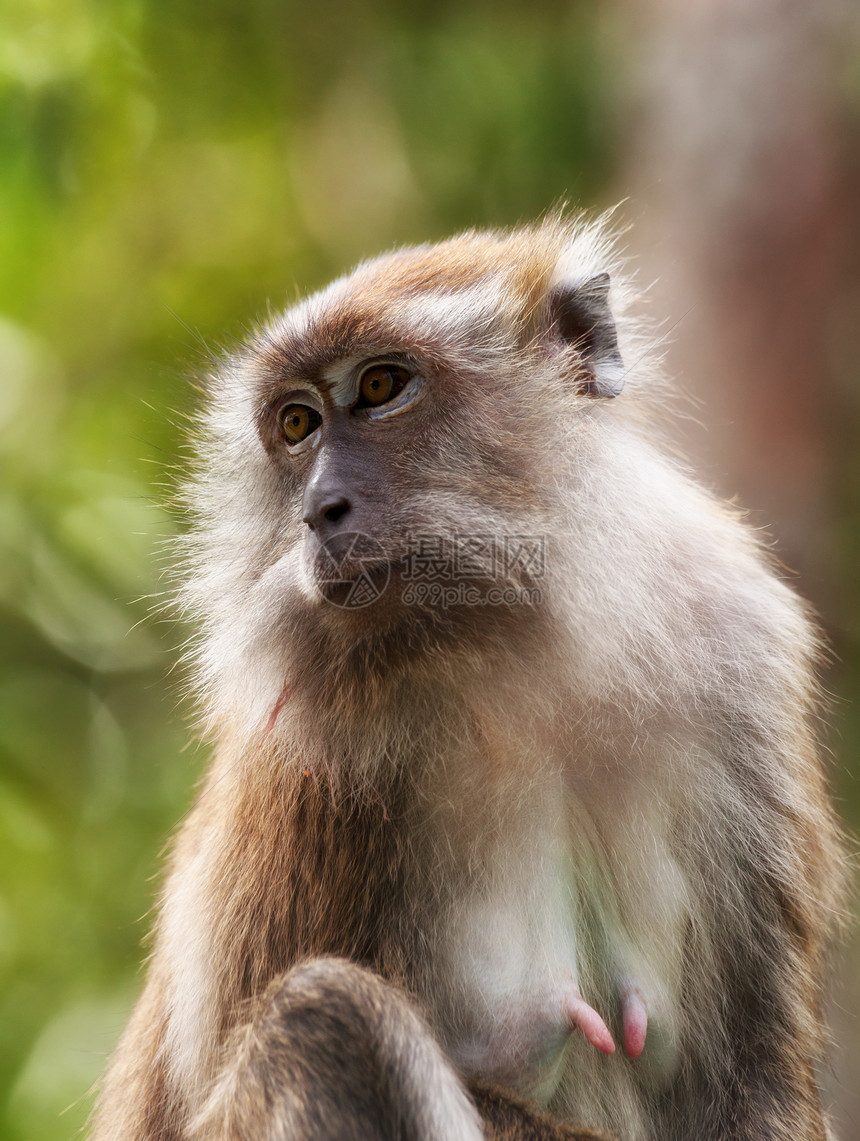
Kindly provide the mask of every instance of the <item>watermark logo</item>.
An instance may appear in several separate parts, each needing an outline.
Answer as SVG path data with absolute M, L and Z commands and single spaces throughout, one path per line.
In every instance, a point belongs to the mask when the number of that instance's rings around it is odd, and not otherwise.
M 391 571 L 386 551 L 376 539 L 361 532 L 339 532 L 322 543 L 317 559 L 316 576 L 318 586 L 326 601 L 343 609 L 358 609 L 371 605 L 383 594 L 389 584 Z
M 509 582 L 514 578 L 532 580 L 542 578 L 545 572 L 545 537 L 541 535 L 496 536 L 491 534 L 456 534 L 452 536 L 417 534 L 408 537 L 403 576 L 405 580 L 446 581 L 458 582 L 466 580 L 503 581 Z
M 446 609 L 451 607 L 539 605 L 543 597 L 536 583 L 545 573 L 546 545 L 544 536 L 472 534 L 441 535 L 424 533 L 408 535 L 404 553 L 396 562 L 402 604 Z M 373 604 L 389 587 L 393 569 L 387 552 L 378 540 L 361 532 L 339 532 L 324 542 L 317 557 L 316 580 L 324 599 L 343 609 L 359 609 Z

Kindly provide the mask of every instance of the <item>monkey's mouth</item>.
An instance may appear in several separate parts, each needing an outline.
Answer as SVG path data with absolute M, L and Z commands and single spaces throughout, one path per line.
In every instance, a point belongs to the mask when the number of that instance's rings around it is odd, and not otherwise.
M 314 559 L 312 566 L 312 577 L 317 591 L 326 602 L 341 609 L 356 610 L 372 606 L 385 596 L 392 582 L 398 580 L 403 560 L 371 559 L 364 557 L 344 557 L 333 561 L 322 553 Z

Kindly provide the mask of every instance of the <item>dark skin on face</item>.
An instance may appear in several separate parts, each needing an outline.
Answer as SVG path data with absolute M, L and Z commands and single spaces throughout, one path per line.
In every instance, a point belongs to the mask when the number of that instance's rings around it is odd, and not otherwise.
M 373 361 L 360 364 L 350 386 L 348 402 L 333 401 L 330 389 L 322 399 L 309 392 L 293 391 L 277 407 L 274 414 L 276 427 L 275 447 L 305 475 L 301 517 L 321 545 L 341 531 L 377 533 L 385 506 L 380 490 L 388 486 L 385 478 L 390 437 L 378 431 L 406 407 L 416 402 L 421 393 L 415 372 L 398 363 Z
M 355 367 L 346 379 L 348 398 L 334 401 L 331 381 L 314 376 L 314 385 L 323 396 L 297 388 L 271 405 L 264 433 L 267 449 L 297 461 L 313 454 L 311 462 L 298 465 L 306 470 L 301 517 L 322 545 L 340 530 L 375 534 L 384 520 L 385 504 L 378 489 L 387 487 L 386 473 L 389 449 L 384 434 L 362 432 L 361 428 L 370 424 L 382 426 L 419 401 L 424 391 L 415 360 L 397 360 L 368 358 Z M 598 375 L 597 363 L 609 364 L 611 373 L 622 369 L 614 325 L 607 304 L 609 277 L 603 273 L 574 289 L 557 286 L 550 299 L 550 322 L 554 337 L 564 344 L 574 344 L 583 354 L 582 391 L 601 396 L 616 396 L 621 384 Z

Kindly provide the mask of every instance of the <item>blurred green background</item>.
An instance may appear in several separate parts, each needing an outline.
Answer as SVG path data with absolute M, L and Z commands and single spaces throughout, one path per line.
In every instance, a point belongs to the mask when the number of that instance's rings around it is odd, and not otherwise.
M 860 50 L 843 6 L 826 2 L 827 26 L 786 8 L 782 23 L 796 38 L 765 34 L 711 0 L 692 23 L 680 3 L 420 3 L 270 0 L 3 0 L 0 4 L 0 869 L 0 1138 L 11 1141 L 72 1138 L 87 1119 L 93 1084 L 133 1002 L 160 858 L 206 758 L 192 739 L 173 666 L 184 631 L 152 609 L 164 587 L 162 546 L 182 523 L 170 510 L 171 488 L 183 464 L 183 420 L 196 404 L 191 377 L 205 365 L 207 348 L 230 344 L 254 320 L 368 255 L 397 243 L 437 238 L 469 225 L 504 225 L 534 217 L 561 200 L 597 209 L 629 197 L 620 217 L 635 224 L 626 242 L 658 285 L 659 314 L 672 324 L 695 306 L 698 316 L 674 332 L 671 354 L 699 405 L 694 418 L 725 428 L 689 441 L 711 481 L 762 510 L 787 545 L 779 549 L 821 611 L 837 658 L 827 683 L 836 696 L 833 781 L 845 819 L 857 827 L 860 797 L 851 776 L 860 746 L 857 682 L 860 671 L 860 504 L 857 178 L 860 107 Z M 728 336 L 788 281 L 808 283 L 792 310 L 808 315 L 806 338 L 785 360 L 816 360 L 783 388 L 781 413 L 738 414 L 737 385 L 711 385 L 694 352 L 696 321 Z M 856 953 L 848 953 L 836 1020 L 843 1051 L 830 1076 L 844 1140 L 860 1135 L 857 1089 Z M 762 167 L 745 138 L 751 120 L 772 140 L 773 166 Z M 784 85 L 777 103 L 747 101 L 738 92 L 767 83 L 768 68 Z M 747 344 L 759 351 L 762 338 L 795 322 L 763 313 Z M 739 277 L 752 289 L 741 320 L 730 310 Z M 725 63 L 733 54 L 754 64 L 738 78 Z M 810 241 L 786 253 L 785 234 L 803 231 Z M 778 164 L 790 154 L 794 200 Z M 799 467 L 803 491 L 786 493 Z M 794 67 L 799 44 L 811 67 Z M 775 0 L 761 14 L 780 16 Z

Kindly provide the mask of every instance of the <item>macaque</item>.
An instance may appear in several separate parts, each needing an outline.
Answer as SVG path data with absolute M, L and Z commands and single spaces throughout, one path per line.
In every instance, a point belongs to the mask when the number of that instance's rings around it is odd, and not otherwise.
M 611 1134 L 623 1141 L 811 1141 L 829 1136 L 815 1077 L 823 1048 L 820 989 L 839 888 L 839 851 L 816 746 L 818 640 L 806 611 L 735 510 L 701 489 L 661 442 L 662 386 L 604 224 L 556 217 L 512 232 L 472 233 L 372 259 L 262 327 L 212 375 L 196 435 L 199 462 L 186 491 L 193 524 L 185 543 L 180 600 L 200 630 L 192 667 L 213 764 L 172 851 L 145 990 L 105 1077 L 93 1132 L 97 1141 L 554 1138 Z

